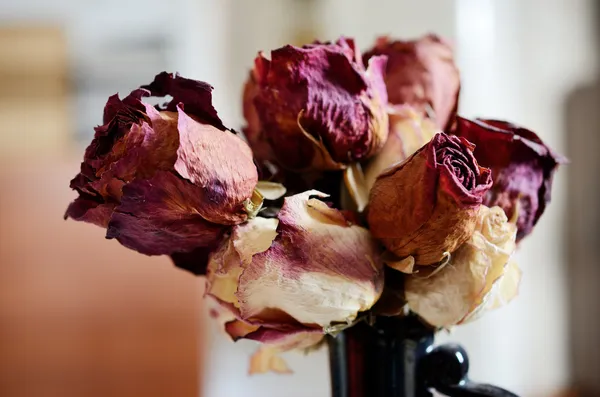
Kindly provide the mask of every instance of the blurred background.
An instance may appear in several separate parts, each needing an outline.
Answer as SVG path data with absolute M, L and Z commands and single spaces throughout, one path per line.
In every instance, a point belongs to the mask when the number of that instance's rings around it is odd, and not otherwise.
M 61 219 L 68 203 L 75 195 L 68 187 L 109 95 L 124 92 L 150 81 L 158 71 L 169 70 L 212 83 L 216 106 L 228 126 L 242 126 L 241 88 L 258 50 L 346 35 L 355 37 L 361 48 L 368 48 L 379 34 L 408 39 L 432 31 L 454 40 L 463 83 L 460 108 L 464 115 L 509 119 L 534 129 L 551 147 L 570 156 L 571 164 L 561 169 L 556 178 L 553 202 L 533 234 L 522 245 L 518 258 L 524 273 L 519 298 L 510 305 L 438 339 L 462 342 L 470 353 L 473 379 L 496 383 L 526 396 L 600 396 L 600 296 L 597 251 L 600 241 L 600 84 L 598 80 L 600 21 L 596 0 L 294 0 L 60 0 L 0 0 L 0 397 L 68 397 L 175 396 L 234 397 L 269 396 L 325 397 L 329 395 L 327 356 L 323 350 L 310 356 L 287 355 L 295 375 L 247 377 L 248 356 L 257 348 L 253 343 L 231 343 L 208 322 L 202 300 L 203 281 L 173 267 L 166 258 L 146 258 L 104 239 L 101 228 Z

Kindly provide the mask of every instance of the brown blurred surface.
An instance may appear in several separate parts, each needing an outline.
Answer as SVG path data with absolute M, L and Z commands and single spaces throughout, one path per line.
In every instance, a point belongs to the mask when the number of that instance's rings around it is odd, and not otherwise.
M 201 280 L 174 268 L 165 258 L 149 258 L 123 248 L 115 241 L 104 240 L 102 229 L 94 226 L 62 219 L 65 207 L 74 194 L 67 187 L 69 179 L 75 174 L 78 164 L 74 161 L 59 165 L 3 165 L 0 169 L 0 397 L 31 396 L 41 397 L 96 396 L 198 396 L 200 317 Z

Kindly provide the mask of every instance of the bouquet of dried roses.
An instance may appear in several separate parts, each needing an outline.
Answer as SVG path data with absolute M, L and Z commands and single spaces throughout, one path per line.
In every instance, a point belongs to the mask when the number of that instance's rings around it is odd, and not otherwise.
M 468 322 L 510 301 L 517 293 L 521 273 L 512 256 L 520 241 L 531 232 L 550 200 L 553 173 L 564 160 L 530 130 L 504 121 L 467 119 L 457 115 L 460 81 L 451 46 L 438 36 L 429 35 L 415 41 L 380 40 L 362 56 L 351 39 L 296 47 L 288 45 L 272 51 L 269 58 L 259 53 L 243 91 L 243 110 L 247 123 L 241 135 L 225 126 L 211 102 L 211 85 L 164 72 L 121 100 L 116 94 L 107 100 L 103 120 L 86 152 L 79 173 L 70 184 L 80 194 L 69 206 L 65 216 L 106 228 L 106 237 L 145 255 L 169 255 L 176 266 L 206 277 L 206 296 L 218 303 L 220 310 L 214 312 L 234 341 L 244 337 L 264 344 L 251 361 L 251 371 L 288 371 L 278 352 L 317 345 L 326 334 L 334 334 L 364 319 L 370 321 L 376 316 L 417 315 L 426 325 L 440 329 Z M 170 97 L 165 103 L 154 107 L 146 102 L 146 97 Z

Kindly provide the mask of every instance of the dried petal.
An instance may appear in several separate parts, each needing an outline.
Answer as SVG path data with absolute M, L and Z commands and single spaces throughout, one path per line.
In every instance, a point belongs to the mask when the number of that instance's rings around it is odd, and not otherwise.
M 233 310 L 238 320 L 227 325 L 229 334 L 237 338 L 241 337 L 275 343 L 293 333 L 308 332 L 323 334 L 324 330 L 332 324 L 349 322 L 356 318 L 358 312 L 368 310 L 378 298 L 383 286 L 383 273 L 379 253 L 379 248 L 366 229 L 353 225 L 343 213 L 328 206 L 323 202 L 310 196 L 325 196 L 318 191 L 311 191 L 286 198 L 277 218 L 269 219 L 258 217 L 234 228 L 231 236 L 212 257 L 208 268 L 206 293 Z
M 365 179 L 367 191 L 370 191 L 377 177 L 388 168 L 405 160 L 431 140 L 438 131 L 436 125 L 429 119 L 423 117 L 412 108 L 406 106 L 398 107 L 390 109 L 389 117 L 390 123 L 390 131 L 388 139 L 381 152 L 370 161 L 365 168 Z
M 413 256 L 417 265 L 429 265 L 441 261 L 448 252 L 452 252 L 468 239 L 472 235 L 480 205 L 486 192 L 492 184 L 489 170 L 479 166 L 472 153 L 473 147 L 467 140 L 439 133 L 426 145 L 404 162 L 390 168 L 378 177 L 371 191 L 368 213 L 368 220 L 371 232 L 382 241 L 386 248 L 400 258 Z
M 269 372 L 273 372 L 281 374 L 289 374 L 293 373 L 285 361 L 280 355 L 280 350 L 276 347 L 268 345 L 265 345 L 260 347 L 251 357 L 250 362 L 249 375 L 260 374 Z
M 263 145 L 269 145 L 278 163 L 289 169 L 297 170 L 318 169 L 342 169 L 349 163 L 368 158 L 377 152 L 385 142 L 388 132 L 388 123 L 385 108 L 387 100 L 383 78 L 385 57 L 375 57 L 371 59 L 366 69 L 352 40 L 343 38 L 334 43 L 317 43 L 299 48 L 288 45 L 271 52 L 271 62 L 259 54 L 245 95 L 248 141 L 262 157 L 270 157 Z M 254 107 L 247 105 L 249 98 L 253 98 Z M 252 79 L 256 80 L 258 92 L 253 84 Z
M 180 137 L 180 143 L 174 168 L 181 176 L 200 188 L 196 190 L 200 195 L 200 202 L 196 209 L 201 216 L 208 221 L 220 224 L 237 224 L 247 220 L 247 214 L 244 210 L 244 201 L 250 198 L 258 181 L 258 173 L 253 164 L 252 153 L 248 145 L 238 137 L 228 131 L 223 131 L 209 125 L 196 122 L 179 109 L 178 129 Z
M 174 252 L 188 252 L 199 246 L 212 246 L 217 244 L 224 231 L 224 227 L 207 221 L 199 214 L 198 209 L 201 204 L 200 188 L 196 186 L 186 182 L 170 172 L 159 171 L 150 179 L 134 181 L 125 186 L 121 204 L 116 208 L 108 225 L 107 238 L 115 238 L 125 246 L 147 255 L 157 255 L 170 254 Z
M 256 186 L 256 190 L 258 190 L 263 197 L 268 200 L 276 200 L 284 196 L 286 192 L 285 186 L 279 183 L 273 182 L 263 181 L 259 181 Z
M 385 76 L 389 101 L 391 104 L 408 105 L 415 107 L 420 113 L 434 118 L 437 128 L 444 130 L 452 125 L 457 109 L 460 86 L 459 70 L 455 64 L 452 45 L 441 37 L 429 34 L 415 41 L 392 41 L 386 37 L 382 37 L 377 40 L 375 47 L 364 55 L 365 60 L 375 56 L 386 55 L 388 60 Z
M 405 297 L 410 309 L 430 324 L 439 327 L 448 327 L 467 321 L 470 317 L 486 309 L 487 302 L 495 301 L 495 295 L 490 295 L 496 287 L 509 297 L 515 289 L 515 279 L 514 268 L 507 265 L 516 247 L 516 226 L 510 222 L 500 207 L 489 208 L 482 206 L 479 213 L 475 231 L 469 240 L 453 253 L 447 266 L 434 274 L 429 275 L 425 272 L 407 277 L 405 285 Z M 509 275 L 504 285 L 503 280 L 506 274 Z
M 325 327 L 334 322 L 346 322 L 354 320 L 358 312 L 367 310 L 374 304 L 381 292 L 383 275 L 379 263 L 378 248 L 366 229 L 348 224 L 345 217 L 338 211 L 329 207 L 320 200 L 310 198 L 311 195 L 323 195 L 318 192 L 313 191 L 286 198 L 285 203 L 279 214 L 278 236 L 267 251 L 253 256 L 252 262 L 241 275 L 237 295 L 240 302 L 240 310 L 242 317 L 247 319 L 258 318 L 264 313 L 275 307 L 301 323 Z
M 249 77 L 244 87 L 243 96 L 243 114 L 247 124 L 242 130 L 251 147 L 256 160 L 260 162 L 273 161 L 275 157 L 265 134 L 258 114 L 254 103 L 255 99 L 260 93 L 260 87 L 258 82 L 263 79 L 268 70 L 268 61 L 260 55 L 256 58 L 254 69 L 249 73 Z
M 484 120 L 477 120 L 473 121 L 458 117 L 454 134 L 465 138 L 472 142 L 476 145 L 474 153 L 479 162 L 485 166 L 491 168 L 495 183 L 486 196 L 484 203 L 489 206 L 497 205 L 503 208 L 509 218 L 513 216 L 517 207 L 519 208 L 517 224 L 518 228 L 518 241 L 530 233 L 544 211 L 551 198 L 551 193 L 553 176 L 559 164 L 567 162 L 565 158 L 552 150 L 533 132 L 524 128 L 504 121 Z
M 169 254 L 178 266 L 198 274 L 204 272 L 210 252 L 215 249 L 227 230 L 226 226 L 244 222 L 249 216 L 246 210 L 250 202 L 258 207 L 262 204 L 252 202 L 258 177 L 250 149 L 243 141 L 225 128 L 211 103 L 212 87 L 205 83 L 162 72 L 150 85 L 135 90 L 122 100 L 116 95 L 109 98 L 104 111 L 104 125 L 97 127 L 94 138 L 86 150 L 79 174 L 71 182 L 71 187 L 79 192 L 79 197 L 67 209 L 65 216 L 107 227 L 107 238 L 115 238 L 126 246 L 148 255 Z M 141 101 L 146 96 L 168 96 L 174 98 L 162 107 L 154 107 Z

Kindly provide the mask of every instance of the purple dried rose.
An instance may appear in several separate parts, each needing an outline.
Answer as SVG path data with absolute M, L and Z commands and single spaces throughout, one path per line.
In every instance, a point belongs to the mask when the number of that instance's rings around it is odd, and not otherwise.
M 247 220 L 250 212 L 260 204 L 254 191 L 258 178 L 251 151 L 245 142 L 223 126 L 211 102 L 211 85 L 163 72 L 150 84 L 132 92 L 122 100 L 116 95 L 110 97 L 104 110 L 104 124 L 96 128 L 94 138 L 86 150 L 80 172 L 71 182 L 71 187 L 80 194 L 68 207 L 65 217 L 92 223 L 107 228 L 106 238 L 114 238 L 127 247 L 148 255 L 171 255 L 179 266 L 198 273 L 202 272 L 211 248 L 217 246 L 228 226 L 239 224 Z M 173 99 L 162 107 L 155 107 L 142 101 L 144 97 L 170 95 Z
M 449 42 L 436 35 L 431 34 L 412 41 L 392 41 L 386 37 L 379 38 L 373 48 L 364 54 L 364 59 L 368 60 L 375 56 L 386 55 L 388 59 L 385 77 L 389 103 L 397 105 L 410 105 L 424 114 L 429 114 L 435 121 L 438 128 L 445 130 L 453 123 L 457 108 L 460 85 L 459 71 L 454 62 L 453 47 Z
M 458 116 L 454 134 L 465 138 L 476 145 L 474 153 L 477 159 L 483 166 L 491 168 L 494 184 L 485 197 L 484 204 L 489 207 L 500 206 L 510 219 L 517 212 L 517 242 L 530 233 L 550 201 L 553 176 L 559 164 L 566 162 L 566 158 L 550 149 L 533 131 L 504 121 L 488 120 L 469 120 Z
M 341 38 L 336 43 L 317 43 L 300 47 L 288 45 L 271 52 L 271 61 L 259 54 L 244 93 L 244 112 L 248 125 L 244 130 L 253 149 L 263 159 L 274 160 L 286 168 L 297 171 L 342 169 L 349 163 L 366 159 L 375 154 L 386 142 L 388 131 L 388 122 L 386 110 L 387 96 L 383 79 L 386 57 L 372 57 L 366 69 L 352 39 Z

